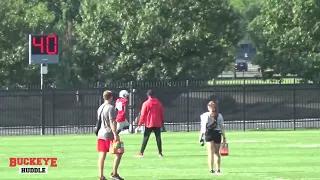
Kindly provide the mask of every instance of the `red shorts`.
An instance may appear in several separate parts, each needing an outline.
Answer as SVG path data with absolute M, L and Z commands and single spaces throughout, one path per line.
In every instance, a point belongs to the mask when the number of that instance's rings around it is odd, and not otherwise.
M 113 140 L 114 139 L 108 140 L 98 139 L 97 144 L 97 151 L 100 152 L 109 152 L 110 145 Z

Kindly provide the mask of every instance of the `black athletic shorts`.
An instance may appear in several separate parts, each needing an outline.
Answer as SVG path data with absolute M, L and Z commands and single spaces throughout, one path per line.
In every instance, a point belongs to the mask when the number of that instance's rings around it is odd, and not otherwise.
M 212 131 L 205 133 L 205 140 L 206 142 L 210 142 L 212 141 L 217 144 L 220 144 L 222 139 L 221 136 L 222 136 L 221 131 L 215 130 L 213 131 Z

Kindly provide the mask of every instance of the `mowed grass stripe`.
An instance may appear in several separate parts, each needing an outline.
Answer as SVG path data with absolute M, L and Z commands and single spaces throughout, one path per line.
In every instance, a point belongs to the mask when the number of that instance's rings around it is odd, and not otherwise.
M 120 136 L 125 143 L 126 152 L 124 155 L 120 170 L 121 175 L 127 180 L 152 179 L 163 179 L 197 180 L 216 179 L 235 179 L 239 180 L 246 179 L 275 179 L 277 178 L 288 179 L 316 178 L 320 177 L 320 158 L 319 156 L 320 148 L 301 148 L 287 147 L 288 144 L 295 144 L 299 145 L 304 144 L 314 144 L 319 141 L 320 135 L 320 131 L 311 131 L 257 132 L 228 132 L 228 139 L 230 142 L 230 156 L 223 158 L 223 175 L 212 177 L 208 175 L 208 171 L 206 159 L 206 152 L 204 147 L 200 147 L 198 143 L 198 133 L 194 132 L 190 133 L 163 133 L 163 148 L 165 157 L 162 159 L 157 157 L 157 150 L 155 140 L 152 134 L 146 152 L 145 157 L 136 159 L 132 156 L 139 151 L 142 139 L 142 135 L 126 135 Z M 74 179 L 97 179 L 97 163 L 96 140 L 94 135 L 69 135 L 67 136 L 30 136 L 4 137 L 0 139 L 1 146 L 0 151 L 0 171 L 1 179 L 57 179 L 61 180 Z M 8 157 L 58 157 L 58 168 L 49 168 L 49 174 L 45 175 L 18 175 L 18 168 L 8 168 Z M 106 165 L 106 173 L 108 175 L 112 167 L 113 155 L 108 155 Z

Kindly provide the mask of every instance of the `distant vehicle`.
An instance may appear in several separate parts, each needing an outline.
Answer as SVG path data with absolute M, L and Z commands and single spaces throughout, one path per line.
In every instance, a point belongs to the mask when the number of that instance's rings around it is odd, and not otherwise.
M 247 72 L 248 70 L 248 63 L 246 62 L 239 62 L 235 63 L 235 70 L 239 72 Z
M 235 70 L 239 72 L 247 72 L 248 70 L 248 62 L 247 60 L 237 59 L 235 61 Z

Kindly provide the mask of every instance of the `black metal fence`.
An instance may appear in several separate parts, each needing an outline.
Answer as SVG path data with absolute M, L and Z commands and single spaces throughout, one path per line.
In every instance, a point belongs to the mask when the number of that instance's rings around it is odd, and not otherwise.
M 82 133 L 93 133 L 93 126 L 96 121 L 96 111 L 98 107 L 102 102 L 102 94 L 104 90 L 113 90 L 116 94 L 122 89 L 127 89 L 130 93 L 129 120 L 133 120 L 139 112 L 142 104 L 146 98 L 145 94 L 148 89 L 153 89 L 164 106 L 165 112 L 165 126 L 167 131 L 194 131 L 199 130 L 199 115 L 206 111 L 206 105 L 209 100 L 217 100 L 219 103 L 219 111 L 224 115 L 226 128 L 232 130 L 277 129 L 320 128 L 320 93 L 318 84 L 300 84 L 296 83 L 270 84 L 265 84 L 249 83 L 249 80 L 243 80 L 243 83 L 214 83 L 206 81 L 160 82 L 156 83 L 142 82 L 117 83 L 100 86 L 81 88 L 60 89 L 58 88 L 43 88 L 0 90 L 0 135 L 7 135 L 70 134 Z

